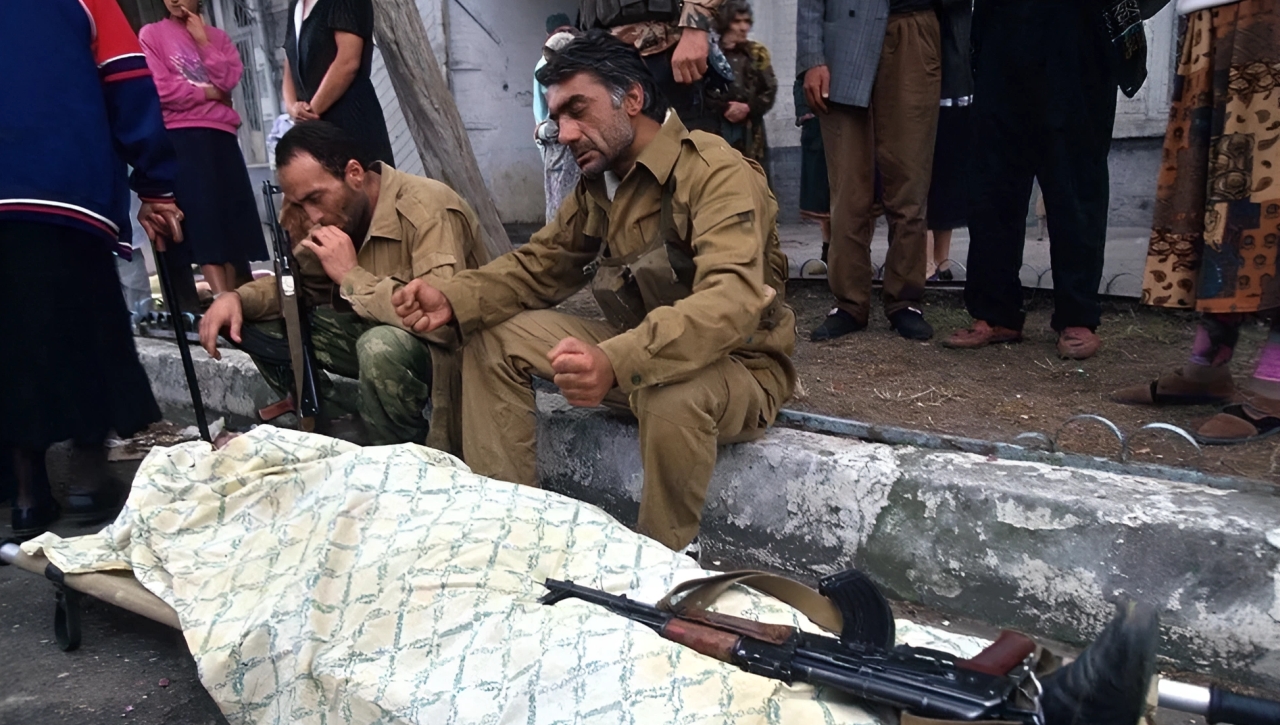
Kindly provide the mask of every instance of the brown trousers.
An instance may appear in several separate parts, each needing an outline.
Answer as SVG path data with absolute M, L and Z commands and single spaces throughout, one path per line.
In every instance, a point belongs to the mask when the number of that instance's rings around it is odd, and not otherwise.
M 759 439 L 776 412 L 763 388 L 740 362 L 728 356 L 681 382 L 638 389 L 628 398 L 615 388 L 605 402 L 629 408 L 638 420 L 644 479 L 637 530 L 678 551 L 695 538 L 717 455 L 717 444 Z M 531 379 L 534 375 L 550 380 L 555 376 L 546 355 L 563 339 L 571 336 L 594 345 L 617 334 L 608 324 L 547 310 L 522 312 L 506 322 L 477 334 L 463 347 L 463 448 L 465 461 L 477 474 L 536 487 L 536 411 Z
M 828 169 L 831 197 L 831 237 L 828 279 L 838 307 L 864 323 L 868 319 L 873 272 L 870 250 L 875 221 L 872 214 L 876 170 L 881 174 L 884 210 L 889 220 L 890 245 L 883 276 L 886 315 L 905 308 L 920 299 L 925 288 L 927 238 L 926 209 L 931 174 L 941 90 L 940 29 L 934 10 L 890 16 L 869 108 L 830 103 L 828 113 L 819 116 Z

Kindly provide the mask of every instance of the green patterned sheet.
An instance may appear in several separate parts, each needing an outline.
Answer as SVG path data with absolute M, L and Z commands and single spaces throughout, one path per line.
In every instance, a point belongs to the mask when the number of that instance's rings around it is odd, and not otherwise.
M 865 709 L 839 693 L 785 685 L 746 673 L 668 642 L 648 629 L 585 603 L 566 601 L 551 607 L 538 604 L 544 578 L 567 579 L 653 602 L 677 582 L 704 574 L 691 560 L 631 531 L 595 507 L 559 495 L 482 478 L 445 453 L 413 445 L 360 448 L 330 438 L 262 426 L 217 452 L 199 441 L 154 451 L 143 461 L 124 512 L 100 534 L 69 539 L 46 535 L 23 546 L 28 553 L 42 551 L 66 573 L 129 567 L 144 585 L 176 609 L 203 683 L 232 723 L 432 725 L 487 723 L 559 723 L 876 724 L 897 722 L 893 714 Z M 814 627 L 793 610 L 763 595 L 736 589 L 721 599 L 718 610 L 765 621 Z M 972 656 L 985 643 L 900 621 L 900 640 Z

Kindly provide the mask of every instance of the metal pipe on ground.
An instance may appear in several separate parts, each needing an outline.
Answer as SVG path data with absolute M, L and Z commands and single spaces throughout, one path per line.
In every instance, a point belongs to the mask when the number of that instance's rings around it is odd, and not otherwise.
M 1240 477 L 1213 475 L 1190 469 L 1143 463 L 1132 463 L 1074 453 L 1045 451 L 1015 444 L 921 431 L 887 425 L 876 424 L 782 408 L 777 417 L 775 425 L 818 433 L 893 445 L 907 445 L 928 449 L 963 452 L 1012 460 L 1043 463 L 1058 466 L 1148 477 L 1251 493 L 1277 494 L 1274 484 Z

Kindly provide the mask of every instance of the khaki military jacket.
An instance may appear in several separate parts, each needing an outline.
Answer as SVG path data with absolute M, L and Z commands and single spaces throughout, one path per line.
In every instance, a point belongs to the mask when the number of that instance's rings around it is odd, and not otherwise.
M 639 388 L 681 381 L 730 354 L 743 362 L 779 406 L 791 395 L 797 379 L 790 358 L 795 346 L 795 314 L 781 302 L 787 263 L 779 247 L 776 224 L 777 204 L 758 165 L 748 161 L 717 136 L 701 132 L 688 132 L 674 112 L 609 198 L 603 179 L 583 179 L 552 221 L 523 246 L 478 270 L 462 272 L 438 286 L 452 304 L 457 328 L 463 337 L 500 323 L 522 311 L 554 306 L 586 286 L 595 274 L 601 255 L 622 258 L 647 247 L 659 232 L 663 189 L 671 189 L 673 220 L 691 254 L 695 267 L 691 294 L 677 302 L 648 310 L 640 324 L 600 344 L 614 368 L 618 387 L 628 394 Z M 770 321 L 761 318 L 770 309 Z
M 379 195 L 369 229 L 357 253 L 357 267 L 347 274 L 340 285 L 333 285 L 315 254 L 298 244 L 293 250 L 309 305 L 349 306 L 360 318 L 405 329 L 390 299 L 401 283 L 418 277 L 438 286 L 461 270 L 478 268 L 489 260 L 482 242 L 479 219 L 466 201 L 444 183 L 407 174 L 379 162 L 369 168 L 382 176 Z M 432 423 L 427 445 L 454 452 L 460 452 L 460 360 L 456 351 L 433 344 Z M 238 288 L 246 321 L 277 319 L 281 315 L 275 278 L 265 277 Z M 447 333 L 427 338 L 454 348 L 454 342 Z M 301 241 L 303 235 L 291 229 L 291 238 Z
M 304 236 L 296 229 L 288 230 L 296 246 L 294 252 L 309 304 L 334 304 L 333 292 L 337 292 L 363 319 L 403 327 L 390 299 L 399 282 L 421 277 L 436 285 L 461 270 L 478 268 L 489 259 L 481 241 L 479 220 L 467 202 L 445 184 L 398 171 L 379 161 L 369 169 L 382 175 L 379 196 L 368 231 L 357 253 L 357 266 L 344 279 L 340 287 L 332 283 L 314 253 L 299 244 Z M 246 321 L 273 320 L 280 315 L 275 279 L 262 278 L 238 288 Z

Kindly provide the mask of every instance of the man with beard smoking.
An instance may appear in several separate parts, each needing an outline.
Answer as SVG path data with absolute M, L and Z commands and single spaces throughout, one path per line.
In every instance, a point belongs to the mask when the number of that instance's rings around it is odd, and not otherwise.
M 367 442 L 374 445 L 414 442 L 448 450 L 458 449 L 456 423 L 457 354 L 405 331 L 391 302 L 392 292 L 406 280 L 423 279 L 438 285 L 462 269 L 475 268 L 487 260 L 475 213 L 461 197 L 443 183 L 399 172 L 382 162 L 365 159 L 357 143 L 340 128 L 322 121 L 300 122 L 283 137 L 276 148 L 278 176 L 285 203 L 281 221 L 295 245 L 317 367 L 359 380 L 359 401 L 345 400 L 324 374 L 316 382 L 321 405 L 316 431 L 335 434 L 334 420 L 353 418 L 362 423 Z M 200 322 L 202 346 L 216 359 L 218 334 L 223 329 L 237 346 L 249 353 L 269 384 L 283 396 L 294 388 L 274 278 L 266 277 L 219 296 Z M 423 413 L 429 399 L 433 405 L 430 423 Z M 433 336 L 432 341 L 448 344 L 450 340 Z
M 695 539 L 719 444 L 759 438 L 794 389 L 794 314 L 782 301 L 787 262 L 779 247 L 776 225 L 777 205 L 761 169 L 711 133 L 689 132 L 657 91 L 653 77 L 634 48 L 597 29 L 567 45 L 538 72 L 561 142 L 571 148 L 584 176 L 553 219 L 523 247 L 478 270 L 461 273 L 444 282 L 414 281 L 394 295 L 405 325 L 421 333 L 451 328 L 463 336 L 463 449 L 465 462 L 478 474 L 536 486 L 536 422 L 532 375 L 553 380 L 572 405 L 596 406 L 605 401 L 628 406 L 638 419 L 644 479 L 637 529 L 676 550 Z M 608 321 L 591 320 L 547 310 L 589 284 Z

